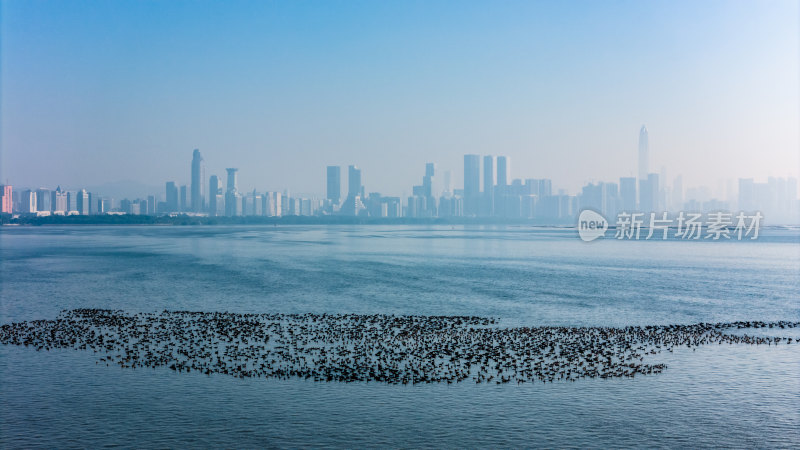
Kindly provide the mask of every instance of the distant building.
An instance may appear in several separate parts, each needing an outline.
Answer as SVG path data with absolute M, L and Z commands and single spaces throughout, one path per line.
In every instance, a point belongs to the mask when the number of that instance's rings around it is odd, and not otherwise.
M 483 169 L 484 178 L 483 183 L 482 210 L 482 215 L 487 217 L 494 215 L 494 186 L 495 182 L 494 173 L 494 159 L 492 155 L 484 156 Z
M 259 216 L 263 215 L 263 206 L 262 197 L 254 188 L 253 192 L 248 194 L 243 205 L 243 215 L 250 216 Z
M 36 192 L 37 211 L 49 212 L 52 211 L 52 194 L 50 189 L 42 188 L 38 188 Z
M 433 186 L 436 175 L 436 167 L 435 163 L 426 163 L 425 174 L 422 179 L 422 184 L 413 186 L 412 190 L 413 196 L 408 198 L 406 210 L 406 215 L 410 217 L 433 217 L 437 215 L 437 204 Z M 380 217 L 382 213 L 382 201 L 378 200 L 378 205 L 371 207 L 368 204 L 367 207 L 370 211 L 370 216 Z M 374 194 L 370 194 L 371 199 Z
M 355 196 L 349 196 L 343 203 L 341 209 L 342 214 L 346 215 L 355 216 L 361 215 L 361 212 L 366 209 L 366 208 L 362 201 L 361 196 L 357 195 Z
M 74 191 L 67 191 L 67 213 L 72 213 L 77 214 L 77 193 Z
M 452 194 L 451 177 L 451 171 L 446 169 L 443 173 L 442 182 L 443 180 L 442 188 L 444 193 L 447 194 Z
M 266 216 L 273 217 L 282 216 L 282 196 L 280 192 L 268 192 L 263 196 L 264 208 L 264 212 Z
M 174 212 L 179 211 L 179 189 L 174 181 L 166 182 L 165 190 L 166 208 L 167 212 Z
M 508 185 L 508 181 L 510 177 L 509 166 L 509 158 L 505 156 L 497 156 L 497 177 L 496 184 L 499 186 L 504 186 Z
M 147 197 L 147 214 L 151 215 L 155 215 L 157 212 L 157 201 L 155 195 L 151 195 Z
M 209 199 L 209 205 L 208 212 L 211 216 L 224 214 L 224 210 L 220 204 L 224 201 L 223 193 L 219 178 L 215 175 L 212 175 L 209 180 L 209 189 L 208 193 Z
M 199 150 L 195 149 L 193 152 L 193 156 L 191 166 L 191 210 L 194 212 L 202 212 L 204 208 L 205 198 L 205 191 L 204 187 L 205 179 L 205 166 L 204 161 Z
M 654 173 L 650 173 L 645 180 L 640 180 L 639 191 L 639 210 L 645 213 L 657 212 L 661 209 L 658 201 L 659 197 L 659 175 Z
M 243 212 L 242 209 L 242 198 L 238 191 L 238 168 L 227 168 L 227 190 L 225 196 L 225 212 L 227 216 L 241 216 Z
M 227 188 L 226 192 L 229 191 L 238 191 L 238 168 L 226 168 L 227 176 Z
M 52 192 L 51 197 L 51 201 L 52 211 L 57 214 L 65 214 L 68 210 L 68 205 L 67 192 L 63 192 L 59 185 L 56 190 Z
M 615 183 L 601 183 L 601 204 L 600 211 L 606 218 L 615 218 L 621 209 L 621 204 L 619 194 L 619 186 Z
M 631 212 L 636 210 L 636 177 L 621 177 L 619 187 L 621 204 L 620 205 L 622 211 Z
M 638 178 L 640 183 L 647 179 L 649 170 L 649 141 L 648 132 L 644 124 L 642 126 L 639 133 L 638 152 Z
M 427 216 L 436 216 L 437 212 L 436 195 L 438 195 L 438 191 L 435 191 L 434 185 L 436 181 L 436 163 L 426 163 L 425 175 L 423 178 L 422 188 L 426 203 L 425 211 Z
M 541 196 L 552 196 L 552 180 L 548 179 L 540 179 L 538 182 L 539 187 L 538 188 L 538 194 Z
M 313 204 L 312 199 L 306 198 L 300 198 L 300 211 L 299 215 L 304 216 L 309 216 L 313 215 Z
M 77 192 L 76 199 L 76 209 L 80 215 L 88 215 L 90 211 L 89 208 L 89 195 L 85 189 L 82 189 Z
M 362 196 L 362 184 L 361 171 L 358 167 L 354 165 L 350 165 L 348 168 L 348 197 Z
M 237 192 L 233 191 L 231 192 L 227 192 L 225 198 L 225 204 L 226 210 L 225 212 L 227 216 L 242 216 L 242 200 L 241 195 Z
M 103 197 L 101 198 L 97 198 L 96 202 L 97 206 L 96 213 L 99 214 L 104 214 L 110 212 L 112 208 L 111 199 Z
M 137 215 L 141 215 L 145 213 L 147 208 L 147 204 L 146 200 L 138 199 L 132 202 L 130 208 L 130 214 Z
M 37 199 L 36 192 L 31 190 L 24 190 L 21 195 L 21 202 L 20 206 L 21 208 L 20 212 L 25 213 L 37 213 Z
M 286 216 L 291 215 L 291 197 L 290 193 L 288 189 L 284 189 L 283 193 L 281 195 L 281 211 L 280 216 Z
M 215 209 L 209 211 L 209 215 L 221 216 L 225 215 L 225 194 L 219 193 L 210 197 L 214 200 L 213 208 Z
M 453 195 L 446 194 L 439 198 L 438 213 L 440 217 L 460 217 L 464 215 L 463 208 L 463 197 L 457 194 Z
M 327 166 L 327 180 L 326 199 L 334 206 L 338 206 L 341 200 L 341 166 Z
M 475 216 L 479 213 L 480 195 L 480 159 L 479 155 L 470 154 L 464 156 L 464 215 L 469 216 Z
M 556 195 L 547 195 L 540 198 L 537 203 L 535 217 L 541 220 L 550 221 L 560 221 L 571 220 L 575 218 L 578 207 L 578 200 L 576 196 L 571 196 L 562 194 Z
M 601 212 L 602 206 L 602 187 L 603 183 L 596 184 L 590 183 L 584 186 L 583 186 L 579 200 L 581 209 L 591 209 L 598 212 Z
M 362 174 L 360 169 L 354 165 L 350 165 L 348 168 L 348 195 L 346 199 L 342 204 L 340 210 L 342 214 L 354 216 L 359 214 L 365 207 L 362 201 L 363 195 Z
M 798 203 L 797 190 L 798 183 L 796 178 L 792 177 L 786 178 L 769 177 L 766 182 L 755 182 L 753 178 L 739 179 L 738 209 L 751 213 L 758 211 L 763 214 L 765 222 L 773 224 L 797 223 L 800 218 L 800 203 Z M 687 192 L 687 198 L 691 197 L 692 191 L 690 188 Z
M 13 190 L 11 185 L 0 185 L 0 213 L 13 214 Z

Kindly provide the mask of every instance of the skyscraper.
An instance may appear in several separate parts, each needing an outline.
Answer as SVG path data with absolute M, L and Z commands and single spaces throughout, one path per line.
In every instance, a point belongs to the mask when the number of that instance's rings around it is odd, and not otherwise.
M 67 193 L 58 186 L 56 190 L 52 192 L 52 198 L 51 205 L 52 203 L 53 212 L 63 214 L 68 210 Z
M 348 169 L 348 197 L 355 197 L 361 195 L 362 188 L 361 171 L 358 167 L 354 165 L 350 165 Z
M 194 149 L 191 167 L 191 210 L 194 212 L 200 212 L 204 209 L 205 197 L 204 181 L 205 179 L 205 168 L 204 161 L 199 150 Z
M 225 211 L 227 216 L 238 216 L 242 214 L 242 205 L 241 196 L 238 192 L 237 168 L 227 168 L 227 190 L 225 196 Z
M 435 196 L 435 190 L 434 185 L 436 173 L 436 163 L 426 163 L 425 170 L 421 185 L 413 186 L 412 190 L 413 196 L 408 198 L 408 202 L 407 214 L 412 217 L 431 217 L 436 216 L 437 206 Z M 372 206 L 372 211 L 370 215 L 379 217 L 383 216 L 383 201 L 379 199 L 379 196 L 374 197 L 371 193 Z M 388 204 L 386 214 L 388 215 Z
M 538 195 L 541 197 L 548 196 L 552 196 L 552 180 L 548 179 L 539 179 L 538 182 Z
M 480 156 L 473 154 L 464 155 L 464 216 L 474 216 L 478 214 L 480 201 Z
M 238 191 L 238 177 L 237 173 L 239 168 L 227 168 L 227 191 Z
M 208 190 L 209 205 L 208 212 L 211 216 L 219 214 L 221 195 L 222 194 L 219 179 L 216 175 L 212 175 L 209 180 L 209 192 Z
M 171 181 L 166 183 L 165 189 L 166 207 L 168 212 L 175 212 L 179 210 L 179 199 L 178 188 L 175 182 Z
M 624 212 L 630 213 L 636 210 L 636 178 L 632 177 L 623 177 L 619 179 L 619 195 L 622 202 L 620 206 Z
M 67 210 L 68 212 L 77 211 L 77 193 L 74 191 L 68 191 L 67 194 Z
M 359 215 L 364 208 L 363 201 L 363 188 L 361 175 L 361 171 L 356 165 L 350 165 L 348 168 L 348 194 L 346 200 L 343 202 L 340 210 L 343 215 Z
M 483 173 L 484 177 L 483 182 L 483 189 L 482 216 L 491 216 L 494 211 L 494 160 L 492 155 L 485 155 L 483 161 Z
M 338 205 L 341 200 L 341 166 L 327 166 L 327 200 L 333 205 Z
M 21 212 L 26 213 L 37 213 L 37 199 L 36 192 L 31 190 L 26 190 L 22 192 L 21 205 Z
M 52 195 L 50 190 L 46 188 L 40 188 L 36 190 L 37 202 L 37 211 L 45 211 L 49 212 L 52 211 Z
M 423 178 L 423 186 L 425 190 L 427 196 L 431 197 L 438 195 L 438 186 L 434 188 L 434 184 L 436 179 L 436 163 L 426 163 L 425 174 Z
M 108 212 L 110 208 L 107 208 L 108 202 L 106 199 L 102 198 L 97 198 L 96 200 L 96 204 L 95 208 L 96 214 L 104 214 Z
M 499 186 L 507 186 L 509 177 L 509 162 L 508 157 L 504 156 L 497 156 L 497 177 L 496 184 Z
M 158 209 L 156 197 L 153 195 L 149 195 L 147 198 L 147 205 L 146 214 L 150 215 L 154 215 L 156 214 Z M 90 205 L 94 203 L 90 199 Z
M 12 214 L 13 208 L 13 194 L 11 185 L 0 185 L 0 213 Z
M 649 144 L 648 133 L 645 125 L 642 125 L 639 135 L 638 154 L 638 178 L 640 182 L 647 180 L 649 169 Z
M 77 202 L 76 207 L 79 215 L 89 215 L 89 195 L 85 189 L 82 189 L 77 192 Z
M 658 212 L 660 209 L 658 193 L 659 193 L 659 175 L 654 173 L 650 173 L 645 180 L 640 180 L 639 185 L 639 210 L 645 213 Z

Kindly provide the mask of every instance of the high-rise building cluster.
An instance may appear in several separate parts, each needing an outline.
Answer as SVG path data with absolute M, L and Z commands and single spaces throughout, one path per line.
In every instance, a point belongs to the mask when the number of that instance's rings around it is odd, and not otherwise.
M 387 197 L 375 192 L 366 194 L 362 179 L 362 171 L 356 165 L 349 165 L 347 173 L 347 197 L 341 198 L 341 166 L 327 166 L 326 173 L 326 197 L 319 210 L 315 214 L 326 215 L 366 216 L 373 217 L 402 217 L 402 206 L 400 197 Z
M 440 171 L 435 163 L 426 163 L 420 184 L 414 185 L 408 198 L 384 196 L 376 192 L 366 192 L 360 167 L 353 165 L 347 166 L 345 191 L 343 190 L 342 167 L 334 165 L 326 167 L 326 192 L 324 198 L 289 195 L 288 191 L 239 191 L 237 168 L 227 168 L 224 181 L 217 175 L 205 176 L 205 160 L 197 148 L 192 154 L 189 186 L 166 181 L 163 195 L 151 195 L 133 200 L 123 199 L 117 203 L 113 198 L 99 196 L 85 190 L 35 189 L 13 190 L 11 185 L 0 185 L 0 212 L 5 214 L 68 215 L 111 214 L 183 214 L 217 216 L 303 216 L 326 215 L 427 218 L 440 217 L 468 217 L 494 219 L 531 220 L 547 223 L 572 223 L 582 209 L 591 208 L 611 219 L 621 212 L 651 212 L 674 211 L 709 212 L 735 209 L 752 212 L 760 210 L 768 223 L 797 223 L 800 219 L 796 178 L 770 178 L 765 182 L 757 182 L 753 179 L 740 179 L 737 186 L 730 180 L 719 185 L 715 193 L 708 187 L 684 188 L 682 176 L 675 177 L 668 185 L 665 170 L 655 173 L 651 172 L 648 130 L 642 125 L 639 134 L 637 177 L 622 177 L 616 182 L 593 182 L 585 185 L 577 195 L 571 195 L 562 189 L 555 190 L 551 179 L 511 178 L 510 161 L 506 156 L 468 154 L 463 157 L 463 189 L 452 189 L 450 171 Z
M 54 190 L 46 188 L 16 190 L 10 185 L 0 185 L 0 213 L 10 214 L 59 215 L 85 215 L 106 213 L 111 210 L 111 199 L 94 195 L 84 189 L 73 191 L 65 191 L 59 186 Z

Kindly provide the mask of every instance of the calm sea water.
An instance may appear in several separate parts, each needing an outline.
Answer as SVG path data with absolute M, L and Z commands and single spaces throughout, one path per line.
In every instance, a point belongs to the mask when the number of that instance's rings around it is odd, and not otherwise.
M 293 226 L 287 227 L 57 227 L 0 229 L 0 317 L 2 323 L 55 317 L 63 308 L 98 307 L 133 311 L 188 310 L 250 312 L 324 312 L 418 314 L 462 314 L 498 317 L 503 325 L 592 325 L 611 326 L 744 320 L 800 320 L 800 229 L 769 229 L 755 242 L 616 241 L 611 239 L 583 243 L 572 230 L 521 227 Z M 0 345 L 0 445 L 5 446 L 301 446 L 687 446 L 800 447 L 800 344 L 774 347 L 710 346 L 656 357 L 670 366 L 662 375 L 620 380 L 590 380 L 556 384 L 390 386 L 373 383 L 346 384 L 250 379 L 99 366 L 93 354 L 71 350 L 44 352 Z

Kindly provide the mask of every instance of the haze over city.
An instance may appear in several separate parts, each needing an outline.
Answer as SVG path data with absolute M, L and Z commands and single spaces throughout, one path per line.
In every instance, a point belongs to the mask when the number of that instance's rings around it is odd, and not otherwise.
M 684 186 L 717 185 L 718 180 L 798 176 L 798 3 L 680 2 L 581 3 L 507 2 L 491 7 L 474 2 L 286 3 L 240 2 L 210 3 L 103 2 L 99 3 L 2 2 L 2 147 L 0 177 L 5 182 L 33 187 L 57 184 L 74 188 L 128 180 L 159 188 L 165 180 L 190 181 L 185 159 L 193 147 L 202 150 L 210 173 L 223 174 L 226 167 L 241 167 L 239 184 L 244 191 L 254 188 L 323 194 L 325 166 L 359 164 L 369 191 L 410 196 L 410 185 L 418 180 L 427 161 L 452 172 L 452 184 L 461 186 L 464 153 L 507 155 L 511 162 L 510 177 L 552 178 L 555 186 L 576 193 L 586 181 L 615 181 L 621 176 L 636 176 L 638 129 L 646 123 L 650 134 L 650 171 L 684 176 Z
M 800 0 L 0 0 L 0 448 L 593 448 L 800 448 L 800 56 Z

